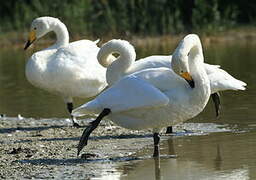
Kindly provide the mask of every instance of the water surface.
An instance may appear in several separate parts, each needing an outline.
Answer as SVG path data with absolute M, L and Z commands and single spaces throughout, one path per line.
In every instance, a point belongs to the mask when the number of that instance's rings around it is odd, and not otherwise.
M 256 117 L 256 98 L 255 94 L 256 86 L 255 80 L 256 78 L 255 71 L 256 63 L 255 59 L 256 55 L 256 44 L 250 41 L 246 42 L 232 42 L 211 44 L 204 47 L 205 61 L 211 64 L 218 64 L 235 77 L 244 81 L 248 84 L 247 91 L 229 91 L 221 93 L 221 116 L 216 120 L 213 107 L 211 100 L 205 110 L 198 116 L 189 122 L 194 124 L 186 128 L 194 127 L 198 131 L 207 132 L 207 134 L 186 136 L 163 137 L 161 143 L 161 153 L 164 157 L 158 159 L 148 158 L 121 163 L 111 163 L 111 168 L 107 166 L 102 171 L 102 176 L 96 177 L 96 179 L 104 179 L 108 178 L 113 179 L 256 179 Z M 26 80 L 24 71 L 26 62 L 32 52 L 25 52 L 21 49 L 1 49 L 0 54 L 0 113 L 10 117 L 16 116 L 19 114 L 26 117 L 43 118 L 56 118 L 69 117 L 65 109 L 65 105 L 60 97 L 51 94 L 45 91 L 34 87 Z M 154 47 L 136 48 L 138 58 L 154 54 L 169 54 L 174 50 L 175 44 L 167 44 L 166 46 Z M 150 156 L 152 150 L 151 146 L 136 152 L 138 157 Z M 220 130 L 211 130 L 215 124 L 224 125 L 230 131 Z M 78 98 L 75 104 L 78 105 L 86 101 Z M 176 154 L 178 158 L 169 158 L 164 155 Z M 200 126 L 204 124 L 208 126 Z

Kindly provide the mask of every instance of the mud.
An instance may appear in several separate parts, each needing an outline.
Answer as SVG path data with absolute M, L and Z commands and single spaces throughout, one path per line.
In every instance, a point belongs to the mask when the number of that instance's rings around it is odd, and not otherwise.
M 71 124 L 67 119 L 26 119 L 21 117 L 15 118 L 7 118 L 2 117 L 0 120 L 0 160 L 0 178 L 13 179 L 24 179 L 38 178 L 42 179 L 55 178 L 68 179 L 72 177 L 81 179 L 100 176 L 102 175 L 104 169 L 102 164 L 108 164 L 112 162 L 129 160 L 137 150 L 152 143 L 152 139 L 150 131 L 131 131 L 115 126 L 107 121 L 103 121 L 97 129 L 93 132 L 88 145 L 82 153 L 82 158 L 76 156 L 77 152 L 76 148 L 80 136 L 84 128 L 76 128 L 68 126 Z M 79 121 L 85 127 L 88 121 Z
M 0 118 L 0 179 L 53 179 L 82 179 L 102 177 L 110 174 L 112 178 L 117 174 L 121 174 L 123 170 L 120 170 L 120 165 L 141 159 L 152 158 L 152 143 L 153 143 L 151 131 L 132 131 L 116 126 L 108 121 L 102 121 L 97 129 L 91 135 L 88 144 L 81 153 L 81 156 L 77 157 L 77 151 L 76 147 L 83 130 L 86 125 L 94 118 L 79 121 L 83 128 L 75 128 L 70 126 L 71 122 L 67 119 L 40 119 L 24 118 L 19 116 L 16 118 L 10 118 L 4 117 Z M 188 129 L 192 127 L 193 135 L 196 135 L 195 131 L 200 130 L 207 131 L 204 127 L 210 127 L 214 129 L 213 125 L 209 126 L 207 124 L 203 126 L 198 125 L 190 126 L 175 127 L 182 133 L 176 133 L 176 136 L 183 135 L 183 128 Z M 162 136 L 162 140 L 167 139 L 169 136 Z M 216 126 L 214 132 L 218 131 L 219 127 Z M 229 129 L 222 128 L 221 132 Z M 188 136 L 190 131 L 185 131 Z M 201 131 L 197 133 L 203 135 Z

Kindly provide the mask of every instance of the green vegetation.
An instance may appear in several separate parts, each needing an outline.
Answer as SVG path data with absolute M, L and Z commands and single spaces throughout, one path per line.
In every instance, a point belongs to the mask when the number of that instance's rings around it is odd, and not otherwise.
M 1 21 L 0 32 L 19 31 L 27 31 L 32 20 L 37 17 L 42 16 L 51 16 L 60 18 L 68 27 L 73 36 L 74 35 L 100 36 L 112 36 L 117 35 L 121 36 L 140 35 L 153 35 L 176 34 L 183 32 L 191 32 L 195 31 L 206 32 L 218 32 L 235 26 L 248 24 L 255 25 L 256 9 L 256 1 L 252 0 L 162 0 L 9 0 L 0 2 Z

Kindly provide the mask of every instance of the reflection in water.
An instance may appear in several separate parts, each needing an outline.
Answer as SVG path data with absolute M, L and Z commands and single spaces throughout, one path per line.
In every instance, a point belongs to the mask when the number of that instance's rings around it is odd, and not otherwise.
M 163 141 L 161 146 L 165 148 L 161 150 L 162 157 L 158 158 L 152 158 L 141 161 L 132 162 L 129 166 L 135 168 L 130 168 L 121 179 L 141 179 L 142 177 L 145 179 L 154 179 L 158 180 L 170 179 L 181 180 L 189 179 L 196 180 L 213 179 L 236 180 L 246 180 L 255 178 L 256 172 L 255 160 L 256 152 L 255 150 L 256 146 L 256 142 L 251 143 L 250 141 L 256 137 L 256 133 L 241 134 L 223 133 L 219 133 L 205 136 L 181 137 L 168 138 L 170 139 Z M 178 157 L 176 158 L 168 158 L 168 154 L 172 155 L 177 153 Z M 154 169 L 154 174 L 151 174 L 152 169 Z M 176 153 L 174 153 L 173 149 L 176 149 Z
M 167 140 L 168 144 L 168 154 L 171 155 L 175 155 L 174 145 L 173 142 L 173 138 L 171 137 Z
M 160 159 L 161 155 L 160 157 L 154 157 L 153 160 L 154 158 L 155 174 L 155 180 L 160 180 L 162 179 L 161 172 L 161 166 Z M 173 139 L 171 136 L 170 139 L 169 137 L 167 141 L 168 143 L 168 155 L 173 155 L 171 156 L 169 157 L 176 157 L 174 156 L 175 154 L 173 140 Z M 164 157 L 167 158 L 168 158 L 168 156 Z
M 217 147 L 217 152 L 215 160 L 215 170 L 221 171 L 219 170 L 221 170 L 222 160 L 220 146 L 218 143 L 217 145 L 216 149 Z
M 155 180 L 161 180 L 161 172 L 160 161 L 160 157 L 154 157 L 155 172 Z

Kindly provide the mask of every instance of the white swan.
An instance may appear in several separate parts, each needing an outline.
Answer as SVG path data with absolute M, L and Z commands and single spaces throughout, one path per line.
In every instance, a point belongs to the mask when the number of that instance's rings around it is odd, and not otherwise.
M 26 67 L 26 76 L 29 82 L 35 86 L 56 94 L 60 95 L 64 100 L 67 105 L 68 110 L 71 114 L 73 107 L 73 97 L 93 97 L 102 91 L 107 86 L 105 78 L 106 69 L 99 65 L 96 58 L 99 50 L 95 42 L 88 40 L 82 40 L 69 43 L 69 35 L 66 27 L 59 19 L 51 17 L 40 17 L 33 20 L 30 31 L 28 41 L 24 49 L 26 49 L 37 39 L 52 31 L 56 34 L 57 40 L 55 44 L 43 50 L 37 52 L 32 55 L 28 61 Z M 74 126 L 78 125 L 73 117 L 71 116 Z
M 92 113 L 96 114 L 100 113 L 96 120 L 91 123 L 84 131 L 78 146 L 78 155 L 83 147 L 87 145 L 87 141 L 90 134 L 98 125 L 103 117 L 106 116 L 115 123 L 123 127 L 131 129 L 143 129 L 152 128 L 154 133 L 154 152 L 153 156 L 159 156 L 159 133 L 161 128 L 182 122 L 194 117 L 202 111 L 206 105 L 211 93 L 210 87 L 210 83 L 203 64 L 204 59 L 200 40 L 197 35 L 191 34 L 185 37 L 180 43 L 173 54 L 172 63 L 172 68 L 157 68 L 144 70 L 134 73 L 123 78 L 116 83 L 111 87 L 102 93 L 93 100 L 79 107 L 71 112 L 75 116 L 79 116 Z M 189 83 L 189 85 L 183 80 L 186 79 Z
M 102 66 L 107 68 L 106 77 L 107 82 L 109 86 L 113 85 L 116 82 L 125 76 L 144 69 L 153 68 L 166 67 L 170 68 L 171 66 L 172 56 L 163 56 L 157 55 L 151 56 L 144 58 L 135 61 L 136 55 L 134 48 L 130 43 L 124 40 L 115 39 L 109 41 L 102 46 L 97 56 L 99 62 Z M 225 71 L 221 69 L 219 65 L 211 65 L 204 62 L 204 67 L 209 78 L 211 87 L 211 93 L 215 102 L 218 97 L 218 92 L 228 90 L 245 90 L 246 83 L 236 79 L 229 74 Z M 112 54 L 115 53 L 119 54 L 119 57 L 114 61 Z M 219 110 L 216 106 L 216 114 L 218 117 Z
M 144 58 L 135 61 L 136 55 L 134 48 L 130 43 L 124 40 L 117 39 L 113 39 L 104 44 L 100 49 L 97 57 L 99 62 L 102 66 L 107 68 L 106 77 L 107 82 L 109 86 L 113 85 L 116 82 L 125 76 L 144 69 L 153 68 L 165 67 L 170 68 L 171 66 L 172 56 L 161 56 L 157 55 L 151 56 Z M 221 69 L 219 65 L 211 65 L 204 62 L 204 67 L 210 81 L 211 92 L 211 96 L 214 101 L 216 116 L 219 116 L 220 100 L 218 92 L 228 90 L 245 90 L 246 83 L 236 79 L 229 74 L 225 71 Z M 114 61 L 112 54 L 115 53 L 119 54 L 119 57 Z M 167 129 L 167 133 L 171 133 L 173 128 L 169 127 Z

